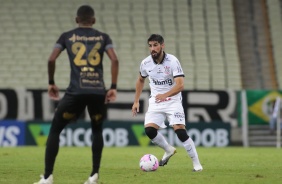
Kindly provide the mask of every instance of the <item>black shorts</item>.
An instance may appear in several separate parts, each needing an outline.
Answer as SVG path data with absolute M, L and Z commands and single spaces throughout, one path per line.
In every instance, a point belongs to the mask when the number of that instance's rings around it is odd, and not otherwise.
M 87 94 L 78 95 L 74 95 L 68 94 L 66 93 L 59 103 L 55 112 L 54 120 L 55 120 L 67 123 L 77 120 L 80 116 L 85 110 L 86 106 L 92 122 L 96 122 L 104 120 L 106 117 L 106 112 L 107 110 L 105 102 L 105 95 Z

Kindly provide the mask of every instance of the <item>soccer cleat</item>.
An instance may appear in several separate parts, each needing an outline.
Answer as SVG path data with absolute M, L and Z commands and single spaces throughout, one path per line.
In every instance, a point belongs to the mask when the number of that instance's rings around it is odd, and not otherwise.
M 90 176 L 86 182 L 83 183 L 86 184 L 98 184 L 98 173 L 95 173 L 91 178 Z
M 53 184 L 53 177 L 51 174 L 46 180 L 43 175 L 39 176 L 42 178 L 37 182 L 33 184 Z
M 199 172 L 203 170 L 203 166 L 202 168 L 201 164 L 196 164 L 198 165 L 194 165 L 193 173 L 194 172 Z
M 167 164 L 169 160 L 176 152 L 176 148 L 172 147 L 171 146 L 171 150 L 169 152 L 165 152 L 165 155 L 164 153 L 163 157 L 159 162 L 159 166 L 163 166 Z

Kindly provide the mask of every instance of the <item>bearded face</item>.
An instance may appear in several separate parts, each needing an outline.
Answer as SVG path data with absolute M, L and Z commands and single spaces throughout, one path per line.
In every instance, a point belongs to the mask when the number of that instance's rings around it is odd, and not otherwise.
M 154 51 L 156 50 L 151 51 L 151 54 L 152 58 L 156 60 L 157 59 L 158 59 L 163 51 L 162 48 L 158 51 Z
M 160 57 L 163 51 L 163 49 L 164 45 L 159 43 L 156 41 L 151 41 L 147 44 L 149 44 L 150 53 L 153 59 L 156 60 Z

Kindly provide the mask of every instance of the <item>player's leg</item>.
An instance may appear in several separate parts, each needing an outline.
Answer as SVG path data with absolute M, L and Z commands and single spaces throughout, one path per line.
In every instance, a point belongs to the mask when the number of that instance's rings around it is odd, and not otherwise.
M 158 131 L 159 127 L 164 128 L 166 127 L 164 123 L 165 117 L 164 113 L 162 112 L 160 113 L 153 111 L 154 112 L 148 111 L 145 116 L 145 131 L 146 135 L 150 138 L 153 143 L 163 149 L 165 152 L 162 159 L 159 161 L 159 165 L 162 166 L 166 165 L 171 156 L 175 154 L 176 153 L 176 149 L 168 143 L 164 136 L 160 133 Z
M 185 149 L 192 160 L 194 169 L 194 171 L 199 171 L 203 170 L 203 169 L 200 163 L 198 155 L 196 149 L 195 145 L 191 137 L 189 137 L 186 130 L 184 125 L 182 124 L 177 124 L 173 125 L 174 130 L 177 135 L 179 139 L 182 143 Z
M 171 126 L 172 126 L 179 139 L 182 143 L 185 149 L 192 160 L 194 169 L 194 171 L 200 171 L 203 169 L 200 163 L 198 156 L 193 140 L 189 137 L 185 128 L 185 116 L 184 111 L 182 105 L 182 103 L 174 103 L 170 105 L 166 112 L 170 127 Z
M 106 106 L 104 102 L 106 96 L 102 95 L 91 95 L 88 100 L 89 100 L 88 107 L 88 112 L 91 120 L 92 136 L 92 170 L 88 179 L 85 183 L 86 184 L 93 184 L 98 182 L 98 177 L 100 166 L 102 154 L 103 149 L 104 145 L 102 133 L 102 128 L 103 122 L 106 117 Z
M 48 183 L 48 184 L 53 182 L 53 178 L 52 175 L 55 162 L 59 149 L 59 137 L 61 132 L 68 123 L 73 120 L 77 119 L 85 107 L 80 101 L 78 97 L 66 94 L 65 95 L 61 100 L 55 112 L 50 129 L 46 145 L 45 156 L 45 170 L 43 178 L 40 181 L 42 180 L 42 182 L 38 182 L 38 184 L 44 183 L 44 182 Z M 47 182 L 50 178 L 52 178 L 52 182 Z
M 170 151 L 171 146 L 172 147 L 166 140 L 162 134 L 158 132 L 158 127 L 159 129 L 158 125 L 157 125 L 153 123 L 147 123 L 145 127 L 145 131 L 146 135 L 150 138 L 152 142 L 166 151 Z
M 159 162 L 159 166 L 163 166 L 167 164 L 171 156 L 172 156 L 176 153 L 176 149 L 167 142 L 167 141 L 162 134 L 157 131 L 158 130 L 158 126 L 157 125 L 152 123 L 147 123 L 145 127 L 145 131 L 146 135 L 150 138 L 153 143 L 163 149 L 165 152 L 162 158 Z

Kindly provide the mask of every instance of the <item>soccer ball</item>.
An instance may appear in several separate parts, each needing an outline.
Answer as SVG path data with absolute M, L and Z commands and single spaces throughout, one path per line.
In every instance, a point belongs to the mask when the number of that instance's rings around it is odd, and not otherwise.
M 139 166 L 140 164 L 140 169 L 147 172 L 152 171 L 154 171 L 158 169 L 159 165 L 158 159 L 153 155 L 151 154 L 146 154 L 140 159 Z

